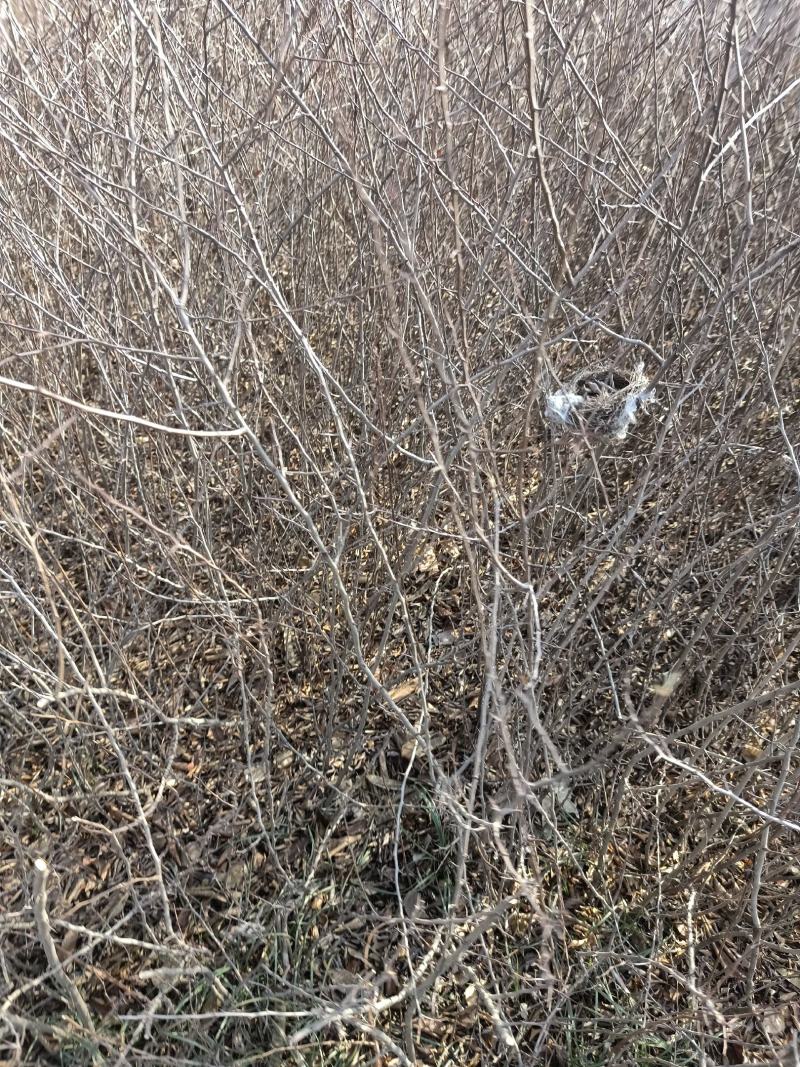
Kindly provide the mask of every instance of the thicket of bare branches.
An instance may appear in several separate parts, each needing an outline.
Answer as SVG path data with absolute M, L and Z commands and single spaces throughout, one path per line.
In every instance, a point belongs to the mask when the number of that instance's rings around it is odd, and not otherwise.
M 798 1063 L 800 781 L 798 515 L 800 509 L 798 124 L 800 15 L 793 0 L 573 4 L 572 0 L 384 2 L 29 3 L 5 4 L 0 21 L 0 674 L 2 877 L 0 1021 L 5 1064 L 647 1064 Z M 623 440 L 550 425 L 544 398 L 597 362 L 646 377 L 655 399 Z

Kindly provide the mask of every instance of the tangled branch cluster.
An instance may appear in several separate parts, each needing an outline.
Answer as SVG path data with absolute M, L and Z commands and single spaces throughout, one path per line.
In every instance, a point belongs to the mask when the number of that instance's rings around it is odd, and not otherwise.
M 0 778 L 2 791 L 0 1039 L 6 1063 L 614 1064 L 796 1062 L 800 785 L 798 514 L 800 509 L 798 120 L 800 15 L 793 0 L 573 4 L 571 0 L 387 2 L 36 2 L 5 3 L 0 14 Z

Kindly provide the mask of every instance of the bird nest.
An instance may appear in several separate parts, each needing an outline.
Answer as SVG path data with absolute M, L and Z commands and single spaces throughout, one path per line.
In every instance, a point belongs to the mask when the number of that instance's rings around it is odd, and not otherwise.
M 616 368 L 609 362 L 581 370 L 568 384 L 545 397 L 545 415 L 550 421 L 575 434 L 600 438 L 624 439 L 639 415 L 653 399 L 654 395 L 641 363 L 631 373 Z

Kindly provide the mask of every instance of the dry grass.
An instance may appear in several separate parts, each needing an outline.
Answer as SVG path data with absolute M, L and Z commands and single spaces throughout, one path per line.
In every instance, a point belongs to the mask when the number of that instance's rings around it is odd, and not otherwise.
M 32 1064 L 556 1065 L 566 1067 L 800 1063 L 800 904 L 799 459 L 798 17 L 793 3 L 488 4 L 219 3 L 5 8 L 0 23 L 0 729 L 0 893 L 0 1063 Z M 656 396 L 624 440 L 561 433 L 544 419 L 545 396 L 599 362 L 629 381 L 640 365 Z

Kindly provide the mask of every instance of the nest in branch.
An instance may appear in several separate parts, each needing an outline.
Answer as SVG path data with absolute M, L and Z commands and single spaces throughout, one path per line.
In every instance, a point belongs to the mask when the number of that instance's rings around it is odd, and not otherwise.
M 548 419 L 572 433 L 593 438 L 609 438 L 624 439 L 640 413 L 652 402 L 654 395 L 641 363 L 631 372 L 620 370 L 608 362 L 583 369 L 564 387 L 545 396 L 545 414 Z

